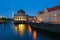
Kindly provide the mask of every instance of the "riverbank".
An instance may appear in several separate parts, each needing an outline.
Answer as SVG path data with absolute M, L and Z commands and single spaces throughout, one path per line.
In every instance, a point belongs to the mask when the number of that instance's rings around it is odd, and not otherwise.
M 0 23 L 4 23 L 6 19 L 7 18 L 0 18 Z
M 6 18 L 0 18 L 0 23 L 3 23 L 7 21 L 12 21 L 14 19 Z
M 51 24 L 41 23 L 37 24 L 33 23 L 29 25 L 31 25 L 32 28 L 33 26 L 33 29 L 38 29 L 43 32 L 46 32 L 54 34 L 59 34 L 60 36 L 60 31 L 59 27 L 60 29 L 60 24 L 56 24 L 55 26 L 55 24 Z
M 0 20 L 0 23 L 4 23 L 6 21 L 4 20 Z
M 55 39 L 55 40 L 59 40 L 60 38 L 60 36 L 59 38 L 60 34 L 58 33 L 53 32 L 46 30 L 34 27 L 31 26 L 32 29 L 35 30 L 42 35 L 43 33 L 43 35 L 48 36 Z

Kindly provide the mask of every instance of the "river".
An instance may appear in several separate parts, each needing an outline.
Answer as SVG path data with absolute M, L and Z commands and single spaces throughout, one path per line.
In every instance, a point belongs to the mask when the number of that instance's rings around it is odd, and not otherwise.
M 32 29 L 30 25 L 22 24 L 16 24 L 18 25 L 11 23 L 13 22 L 5 22 L 4 24 L 0 24 L 0 40 L 57 40 L 57 38 L 51 37 L 41 33 L 40 30 L 38 33 L 37 30 L 33 30 L 33 27 Z

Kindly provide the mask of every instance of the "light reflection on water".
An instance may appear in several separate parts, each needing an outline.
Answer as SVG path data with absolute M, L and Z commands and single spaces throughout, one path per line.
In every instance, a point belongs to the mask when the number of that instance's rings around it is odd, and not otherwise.
M 33 40 L 36 40 L 37 36 L 37 32 L 35 30 L 33 33 Z
M 24 35 L 25 29 L 25 24 L 19 24 L 14 27 L 16 32 L 20 34 L 22 37 Z
M 15 28 L 14 26 L 16 33 L 18 33 L 22 36 L 24 36 L 24 34 L 26 30 L 26 25 L 24 24 L 17 24 L 19 25 L 15 25 Z M 32 36 L 33 36 L 33 40 L 36 40 L 37 36 L 37 32 L 35 31 L 34 30 L 32 35 L 32 29 L 30 25 L 29 24 L 27 28 L 28 28 L 29 35 Z
M 37 38 L 37 32 L 35 31 L 33 31 L 33 36 L 32 34 L 32 29 L 30 25 L 28 25 L 28 29 L 29 35 L 32 35 L 33 37 L 33 40 L 36 40 Z
M 30 36 L 32 33 L 32 27 L 31 29 L 30 25 L 28 25 L 28 29 Z
M 45 34 L 41 34 L 42 32 L 37 32 L 35 29 L 33 30 L 33 28 L 29 25 L 26 26 L 26 24 L 17 24 L 16 26 L 15 24 L 9 23 L 8 22 L 4 24 L 0 24 L 0 40 L 55 40 L 55 38 L 53 38 L 54 36 L 52 35 L 52 37 L 49 36 L 46 36 L 47 34 L 45 33 Z M 18 34 L 18 35 L 17 35 Z M 45 34 L 46 34 L 46 35 Z M 51 35 L 51 34 L 50 34 Z M 56 37 L 56 36 L 55 36 Z M 21 38 L 22 37 L 22 38 Z M 57 38 L 56 39 L 57 39 Z

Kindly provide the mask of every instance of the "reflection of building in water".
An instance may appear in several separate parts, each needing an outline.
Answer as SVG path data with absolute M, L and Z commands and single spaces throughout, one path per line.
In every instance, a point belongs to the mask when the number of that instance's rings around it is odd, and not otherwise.
M 36 40 L 37 38 L 37 32 L 35 30 L 33 33 L 33 40 Z
M 15 31 L 21 35 L 22 37 L 24 35 L 25 29 L 25 24 L 20 24 L 16 26 L 15 27 Z
M 20 9 L 14 17 L 14 20 L 17 21 L 27 21 L 27 19 L 24 11 L 21 9 L 21 11 Z
M 30 36 L 32 33 L 32 27 L 31 29 L 30 25 L 28 25 L 28 29 Z

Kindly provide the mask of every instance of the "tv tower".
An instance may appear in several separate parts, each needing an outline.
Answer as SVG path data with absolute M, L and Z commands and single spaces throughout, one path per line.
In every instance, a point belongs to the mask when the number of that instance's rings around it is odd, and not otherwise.
M 12 20 L 14 17 L 14 11 L 12 11 Z

